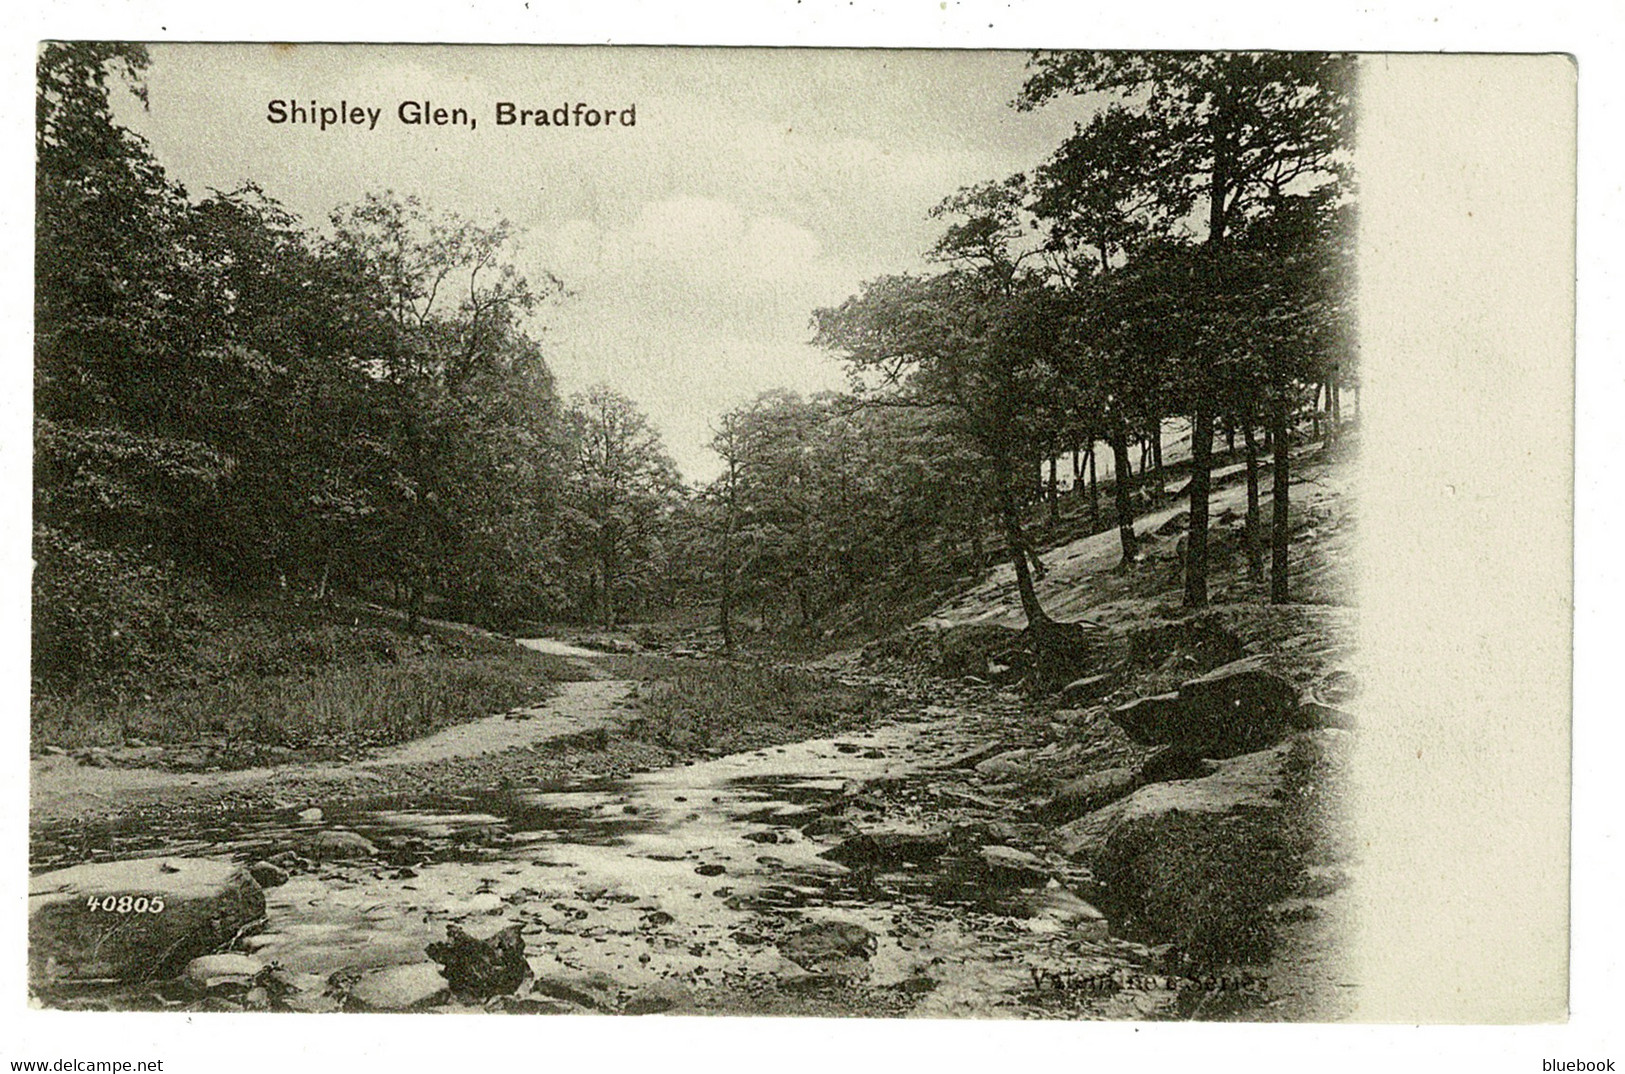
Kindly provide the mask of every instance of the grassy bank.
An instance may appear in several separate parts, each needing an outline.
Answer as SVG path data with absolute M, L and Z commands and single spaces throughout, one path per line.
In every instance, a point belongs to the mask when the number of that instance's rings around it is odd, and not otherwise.
M 219 604 L 204 609 L 188 643 L 141 677 L 84 684 L 70 693 L 36 690 L 30 710 L 34 745 L 66 748 L 217 741 L 253 760 L 267 748 L 317 753 L 391 744 L 551 696 L 554 682 L 581 676 L 570 662 L 525 650 L 498 636 L 437 625 L 410 635 L 386 616 L 363 609 L 335 610 L 314 605 Z
M 625 735 L 680 753 L 729 753 L 834 733 L 865 724 L 883 711 L 887 698 L 883 691 L 846 686 L 827 676 L 804 670 L 751 662 L 685 662 L 644 660 L 640 669 L 636 716 L 627 725 Z

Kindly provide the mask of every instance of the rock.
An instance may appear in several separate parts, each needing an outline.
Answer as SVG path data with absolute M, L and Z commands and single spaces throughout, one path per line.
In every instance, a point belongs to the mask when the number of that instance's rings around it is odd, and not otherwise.
M 1069 926 L 1079 939 L 1105 940 L 1109 935 L 1109 926 L 1106 918 L 1098 909 L 1069 890 L 1052 881 L 1049 887 L 1024 897 L 1019 906 L 1030 918 L 1052 921 Z
M 949 847 L 949 838 L 945 833 L 900 831 L 883 831 L 861 832 L 844 840 L 835 847 L 823 852 L 821 856 L 851 867 L 880 868 L 896 867 L 906 863 L 923 864 L 937 859 Z
M 427 962 L 388 967 L 363 974 L 348 990 L 348 997 L 354 1003 L 366 1009 L 380 1011 L 401 1011 L 425 1007 L 446 1001 L 450 996 L 451 988 L 437 965 Z
M 856 827 L 850 822 L 834 816 L 820 815 L 809 822 L 802 827 L 803 833 L 809 837 L 832 836 L 840 836 L 845 837 L 856 833 Z
M 1035 812 L 1039 818 L 1052 823 L 1064 823 L 1096 810 L 1133 792 L 1142 782 L 1140 773 L 1130 768 L 1118 767 L 1086 775 L 1061 784 L 1050 799 L 1038 806 Z
M 222 953 L 201 956 L 188 963 L 182 975 L 187 984 L 201 991 L 207 991 L 224 986 L 239 986 L 246 989 L 263 968 L 263 964 L 258 959 L 239 953 Z
M 1137 770 L 1138 785 L 1202 777 L 1211 774 L 1212 769 L 1200 754 L 1180 747 L 1162 746 L 1151 750 Z
M 1317 701 L 1304 701 L 1299 703 L 1293 715 L 1294 725 L 1301 730 L 1312 730 L 1328 728 L 1351 730 L 1355 728 L 1355 719 L 1353 715 L 1345 711 Z
M 379 853 L 377 846 L 364 837 L 356 833 L 342 830 L 326 830 L 316 834 L 307 845 L 306 850 L 311 858 L 318 861 L 363 859 L 374 857 Z
M 1189 511 L 1180 511 L 1156 528 L 1155 533 L 1161 536 L 1168 536 L 1178 533 L 1183 533 L 1189 522 Z
M 949 837 L 951 844 L 956 848 L 973 850 L 989 844 L 1002 844 L 1019 839 L 1019 834 L 1012 825 L 996 820 L 982 820 L 978 819 L 957 824 L 951 831 Z
M 1092 861 L 1108 839 L 1123 828 L 1155 821 L 1172 812 L 1223 815 L 1250 808 L 1275 808 L 1281 803 L 1277 797 L 1282 784 L 1285 758 L 1292 745 L 1290 741 L 1269 749 L 1216 762 L 1214 774 L 1202 778 L 1146 784 L 1129 796 L 1056 830 L 1056 847 L 1069 858 Z
M 813 974 L 824 975 L 857 969 L 854 963 L 864 963 L 876 950 L 878 942 L 874 934 L 864 926 L 852 922 L 823 921 L 811 923 L 781 939 L 777 945 L 780 952 L 785 958 Z M 841 976 L 853 976 L 858 974 L 841 972 Z
M 1063 708 L 1077 708 L 1099 699 L 1112 690 L 1113 678 L 1110 674 L 1101 674 L 1075 680 L 1063 687 L 1059 694 L 1059 706 Z
M 1296 689 L 1284 679 L 1264 668 L 1258 657 L 1247 657 L 1221 666 L 1197 678 L 1184 682 L 1176 694 L 1164 694 L 1140 699 L 1112 710 L 1109 716 L 1135 741 L 1145 745 L 1169 745 L 1211 758 L 1227 758 L 1273 746 L 1294 729 L 1294 714 L 1298 704 Z
M 642 1015 L 665 1013 L 692 1007 L 694 1001 L 692 989 L 680 982 L 673 980 L 658 980 L 642 987 L 620 1007 L 619 1014 Z
M 1173 743 L 1203 750 L 1211 758 L 1225 758 L 1263 749 L 1275 744 L 1293 729 L 1293 715 L 1298 703 L 1297 691 L 1289 681 L 1267 670 L 1256 656 L 1229 663 L 1181 685 L 1179 695 L 1184 725 L 1183 737 Z
M 959 755 L 937 766 L 941 769 L 953 769 L 971 767 L 998 754 L 1009 752 L 1004 744 L 996 742 L 984 746 L 965 754 Z
M 1167 693 L 1137 699 L 1112 709 L 1108 716 L 1134 740 L 1143 745 L 1165 744 L 1177 732 L 1182 714 L 1180 699 L 1178 693 Z
M 697 875 L 708 877 L 712 877 L 722 875 L 726 872 L 725 866 L 713 863 L 699 865 L 694 871 Z
M 525 945 L 520 925 L 512 925 L 484 939 L 477 939 L 455 925 L 448 925 L 446 943 L 430 943 L 425 952 L 443 967 L 444 979 L 457 994 L 483 999 L 495 995 L 514 993 L 532 973 L 523 952 Z
M 1049 871 L 1035 855 L 1006 846 L 983 846 L 978 851 L 982 873 L 990 882 L 1009 887 L 1033 887 L 1045 885 L 1050 878 Z
M 568 1003 L 577 1007 L 595 1010 L 609 1009 L 611 1005 L 605 990 L 594 986 L 592 981 L 573 982 L 552 978 L 542 977 L 535 980 L 531 989 L 532 993 Z
M 249 867 L 250 874 L 263 890 L 280 886 L 288 881 L 290 877 L 289 872 L 280 866 L 269 861 L 262 860 L 256 862 Z
M 486 1010 L 498 1013 L 535 1015 L 540 1014 L 566 1014 L 577 1013 L 579 1009 L 573 1005 L 555 1000 L 543 998 L 511 996 L 504 995 L 491 998 L 486 1005 Z
M 1032 751 L 1028 749 L 1014 749 L 989 758 L 975 765 L 975 770 L 978 774 L 992 778 L 1010 778 L 1024 775 L 1030 768 L 1025 762 L 1031 757 Z
M 1341 706 L 1357 699 L 1363 690 L 1359 677 L 1352 672 L 1345 669 L 1335 669 L 1326 674 L 1313 688 L 1312 693 L 1316 701 L 1333 706 Z
M 311 823 L 320 822 L 323 818 L 323 811 L 319 808 L 312 807 L 301 811 L 296 814 L 297 819 L 302 822 Z
M 58 980 L 154 979 L 172 976 L 194 958 L 216 950 L 266 913 L 263 891 L 245 869 L 233 863 L 189 858 L 153 858 L 80 865 L 35 876 L 29 883 L 29 974 L 36 983 Z

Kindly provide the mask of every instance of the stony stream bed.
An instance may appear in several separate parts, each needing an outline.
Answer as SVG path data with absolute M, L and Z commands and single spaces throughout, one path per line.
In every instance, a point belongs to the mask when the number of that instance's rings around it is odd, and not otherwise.
M 726 1013 L 1146 1017 L 1178 1009 L 1177 982 L 1155 975 L 1155 951 L 1118 939 L 1078 895 L 1090 878 L 1062 857 L 1018 848 L 1033 836 L 1006 803 L 981 793 L 965 758 L 985 752 L 986 735 L 969 712 L 929 704 L 872 730 L 733 755 L 631 776 L 463 794 L 302 803 L 296 807 L 46 827 L 34 831 L 31 855 L 36 871 L 91 859 L 169 856 L 281 862 L 290 878 L 266 890 L 266 919 L 232 945 L 262 970 L 250 980 L 148 982 L 37 989 L 44 1006 L 114 1009 L 468 1009 L 558 1013 Z M 517 926 L 529 972 L 519 989 L 488 999 L 450 994 L 425 953 L 454 927 L 478 939 Z

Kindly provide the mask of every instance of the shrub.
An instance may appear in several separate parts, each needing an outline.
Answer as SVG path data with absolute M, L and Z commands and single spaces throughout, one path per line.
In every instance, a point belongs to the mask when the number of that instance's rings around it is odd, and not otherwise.
M 96 549 L 49 527 L 35 528 L 32 606 L 32 674 L 37 691 L 70 692 L 92 682 L 123 683 L 161 668 L 174 650 L 194 641 L 200 624 L 187 592 L 162 567 L 141 561 L 132 554 Z

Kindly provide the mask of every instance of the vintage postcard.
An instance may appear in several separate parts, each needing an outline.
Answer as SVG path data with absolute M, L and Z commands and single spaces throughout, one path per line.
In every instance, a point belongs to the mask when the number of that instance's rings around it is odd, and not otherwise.
M 1575 65 L 1557 55 L 204 44 L 44 41 L 37 64 L 27 981 L 31 1006 L 81 1012 L 402 1012 L 1268 1022 L 1554 1022 L 1568 1017 Z

